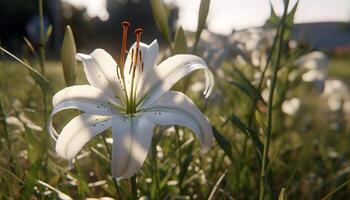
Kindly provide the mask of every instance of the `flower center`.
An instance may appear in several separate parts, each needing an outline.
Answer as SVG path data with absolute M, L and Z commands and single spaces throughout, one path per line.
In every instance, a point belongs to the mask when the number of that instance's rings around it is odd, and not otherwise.
M 130 26 L 129 22 L 124 21 L 122 24 L 123 33 L 122 40 L 122 48 L 121 50 L 119 63 L 117 69 L 117 75 L 122 81 L 123 86 L 126 100 L 126 113 L 132 115 L 137 112 L 136 111 L 136 83 L 136 69 L 140 61 L 141 67 L 141 71 L 143 71 L 144 65 L 142 58 L 142 53 L 140 47 L 141 35 L 143 31 L 143 29 L 139 28 L 135 29 L 136 41 L 136 47 L 131 49 L 131 60 L 128 75 L 131 76 L 131 84 L 130 91 L 127 91 L 126 87 L 124 74 L 126 58 L 127 51 L 126 48 L 128 30 Z M 130 92 L 129 96 L 128 92 Z

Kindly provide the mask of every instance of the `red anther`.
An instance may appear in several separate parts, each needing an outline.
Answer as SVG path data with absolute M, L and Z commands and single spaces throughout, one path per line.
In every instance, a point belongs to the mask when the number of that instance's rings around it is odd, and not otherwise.
M 135 30 L 135 34 L 142 33 L 143 31 L 143 29 L 142 28 L 138 28 L 136 29 Z
M 133 72 L 134 74 L 136 69 L 138 62 L 139 52 L 141 52 L 140 47 L 141 33 L 142 35 L 143 29 L 141 28 L 137 28 L 136 30 L 135 28 L 136 40 L 136 47 L 134 59 Z
M 130 23 L 126 21 L 123 21 L 122 24 L 123 28 L 122 45 L 121 53 L 120 58 L 120 63 L 119 65 L 121 70 L 120 70 L 122 78 L 123 76 L 124 78 L 124 73 L 125 57 L 126 49 L 127 37 L 128 29 L 130 25 Z
M 130 27 L 130 23 L 126 21 L 123 21 L 122 24 L 123 27 Z

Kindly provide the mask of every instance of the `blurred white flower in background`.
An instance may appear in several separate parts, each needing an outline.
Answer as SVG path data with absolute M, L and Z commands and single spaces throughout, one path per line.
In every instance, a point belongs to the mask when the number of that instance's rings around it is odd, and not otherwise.
M 327 77 L 327 72 L 329 64 L 329 58 L 323 53 L 319 51 L 313 51 L 298 58 L 294 63 L 298 68 L 299 66 L 298 70 L 295 70 L 290 73 L 288 77 L 289 80 L 292 81 L 297 77 L 300 72 L 304 72 L 301 76 L 302 81 L 307 82 L 313 83 L 315 87 L 320 93 L 322 92 L 324 88 L 324 84 Z
M 300 108 L 301 104 L 301 102 L 299 98 L 294 97 L 294 98 L 287 100 L 284 101 L 282 105 L 282 111 L 287 114 L 293 116 L 297 113 Z
M 107 21 L 109 18 L 109 14 L 107 10 L 107 0 L 62 0 L 63 3 L 67 3 L 71 5 L 80 10 L 81 10 L 85 9 L 85 12 L 88 18 L 93 18 L 97 17 L 101 20 L 103 21 Z
M 15 129 L 15 132 L 22 132 L 26 131 L 26 128 L 36 131 L 41 131 L 44 129 L 43 128 L 36 124 L 26 116 L 25 112 L 33 112 L 33 110 L 28 108 L 25 108 L 20 100 L 16 99 L 15 98 L 12 104 L 12 105 L 15 111 L 16 112 L 11 112 L 6 118 L 6 123 L 9 125 L 15 126 L 17 129 Z
M 249 58 L 249 62 L 258 67 L 262 68 L 266 64 L 267 58 L 267 53 L 270 46 L 271 48 L 273 41 L 274 37 L 276 33 L 275 29 L 254 28 L 250 28 L 248 29 L 243 29 L 245 30 L 235 32 L 230 39 L 231 43 L 236 44 L 240 50 L 246 54 Z
M 314 51 L 301 57 L 297 60 L 296 59 L 296 64 L 303 68 L 307 70 L 307 72 L 303 74 L 302 79 L 303 81 L 307 82 L 311 82 L 320 80 L 324 80 L 326 77 L 327 69 L 329 64 L 329 60 L 327 56 L 323 53 L 318 51 Z
M 342 108 L 342 106 L 344 107 L 344 111 L 349 110 L 350 110 L 349 105 L 350 96 L 349 95 L 349 90 L 347 86 L 342 81 L 338 80 L 326 80 L 325 83 L 325 88 L 323 94 L 327 99 L 329 108 L 333 111 L 336 111 Z
M 229 37 L 224 35 L 216 34 L 207 30 L 203 30 L 198 46 L 202 53 L 203 57 L 203 58 L 208 64 L 211 68 L 215 68 L 218 69 L 220 65 L 225 59 L 230 58 L 232 57 L 232 53 L 234 56 L 237 49 L 229 40 Z

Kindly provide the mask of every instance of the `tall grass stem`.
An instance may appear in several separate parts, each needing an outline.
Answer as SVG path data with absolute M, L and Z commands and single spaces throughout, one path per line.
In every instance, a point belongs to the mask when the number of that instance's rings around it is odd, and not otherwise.
M 285 19 L 287 15 L 289 0 L 286 0 L 283 15 L 281 19 L 281 23 L 280 30 L 279 39 L 278 43 L 277 56 L 274 68 L 273 67 L 273 72 L 269 94 L 268 104 L 267 117 L 267 125 L 266 132 L 264 140 L 264 144 L 262 161 L 261 168 L 260 179 L 259 200 L 263 200 L 265 195 L 265 185 L 266 171 L 268 156 L 270 142 L 271 138 L 272 127 L 273 121 L 272 123 L 273 101 L 274 91 L 276 86 L 277 78 L 282 52 L 283 42 L 283 38 L 285 26 Z

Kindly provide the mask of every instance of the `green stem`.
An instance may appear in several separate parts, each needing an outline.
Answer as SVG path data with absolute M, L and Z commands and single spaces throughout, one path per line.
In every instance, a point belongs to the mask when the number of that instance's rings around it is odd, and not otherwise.
M 45 50 L 44 46 L 45 38 L 44 24 L 43 7 L 43 0 L 39 0 L 39 9 L 40 27 L 40 41 L 39 52 L 41 72 L 44 76 L 45 74 L 45 67 L 44 69 L 45 63 Z
M 278 31 L 277 29 L 276 36 L 274 39 L 267 61 L 263 69 L 261 77 L 259 81 L 258 88 L 257 87 L 258 92 L 262 92 L 261 91 L 265 77 L 266 72 L 269 65 L 271 61 L 272 57 L 273 51 L 275 48 L 277 41 L 279 33 L 279 29 Z M 251 128 L 253 121 L 255 112 L 257 108 L 257 105 L 258 99 L 254 99 L 253 104 L 253 106 L 250 112 L 249 119 L 248 117 L 248 122 L 247 126 L 250 128 Z M 245 155 L 247 144 L 249 138 L 250 137 L 246 136 L 244 141 L 243 150 L 243 156 L 245 156 Z M 280 27 L 280 24 L 277 26 Z
M 45 76 L 45 62 L 46 58 L 45 49 L 45 38 L 44 23 L 43 4 L 43 0 L 39 0 L 39 9 L 40 27 L 40 38 L 39 55 L 39 59 L 41 71 L 42 75 Z M 43 89 L 42 90 L 43 96 L 43 100 L 44 118 L 44 122 L 46 128 L 47 126 L 47 115 L 48 111 L 47 104 L 47 95 L 45 90 Z
M 102 134 L 101 133 L 101 137 L 103 141 L 107 152 L 110 159 L 112 159 L 112 156 L 111 151 L 106 140 L 106 137 Z M 119 199 L 117 198 L 119 195 L 119 198 L 123 197 L 121 195 L 120 189 L 117 182 L 115 178 L 112 177 L 113 182 L 116 189 L 117 194 L 116 195 L 116 199 Z
M 176 125 L 175 128 L 177 139 L 177 148 L 179 152 L 178 159 L 180 172 L 179 170 L 179 178 L 178 182 L 179 190 L 179 194 L 181 195 L 183 191 L 182 184 L 182 179 L 180 175 L 182 174 L 182 166 L 181 157 L 182 159 L 181 143 L 179 129 Z
M 266 134 L 264 140 L 264 147 L 263 152 L 262 165 L 260 177 L 260 185 L 259 200 L 263 200 L 265 195 L 265 183 L 266 171 L 268 156 L 270 142 L 272 129 L 272 114 L 274 90 L 276 85 L 277 77 L 278 69 L 279 71 L 280 60 L 282 53 L 283 37 L 284 33 L 285 23 L 284 23 L 287 13 L 289 2 L 289 0 L 285 0 L 285 6 L 283 15 L 281 21 L 281 32 L 280 32 L 277 52 L 277 58 L 273 73 L 270 90 L 269 93 L 268 105 L 267 118 L 267 123 Z
M 134 175 L 130 178 L 131 186 L 132 198 L 133 200 L 137 200 L 138 199 L 137 196 L 137 188 L 136 175 Z
M 159 199 L 159 190 L 160 192 L 159 183 L 159 175 L 158 177 L 159 172 L 157 160 L 157 155 L 156 144 L 153 139 L 152 146 L 152 160 L 153 166 L 152 173 L 153 180 L 155 180 L 155 195 L 150 198 L 153 199 Z

